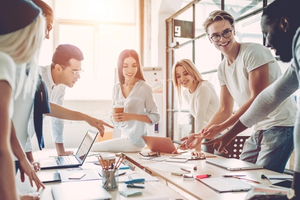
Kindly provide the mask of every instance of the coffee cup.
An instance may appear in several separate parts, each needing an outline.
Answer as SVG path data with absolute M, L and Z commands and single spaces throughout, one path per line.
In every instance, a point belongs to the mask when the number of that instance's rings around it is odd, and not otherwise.
M 114 109 L 114 113 L 123 113 L 124 111 L 124 107 L 122 106 L 115 106 Z

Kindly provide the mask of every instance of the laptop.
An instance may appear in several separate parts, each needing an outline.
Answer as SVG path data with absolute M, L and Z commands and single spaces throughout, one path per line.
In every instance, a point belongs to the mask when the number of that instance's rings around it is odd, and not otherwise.
M 171 153 L 175 151 L 176 149 L 176 148 L 171 138 L 167 137 L 149 136 L 142 136 L 143 139 L 147 145 L 150 150 L 154 152 L 159 151 L 165 153 Z
M 207 163 L 215 165 L 219 167 L 224 168 L 231 171 L 245 170 L 258 169 L 263 169 L 263 166 L 258 165 L 253 163 L 248 162 L 233 158 L 215 158 L 211 159 L 206 159 L 206 161 Z
M 79 181 L 77 182 L 72 182 L 64 183 L 57 185 L 51 187 L 51 189 L 52 195 L 54 200 L 65 200 L 69 199 L 74 200 L 98 200 L 111 199 L 112 197 L 109 192 L 104 189 L 101 184 L 101 182 L 93 181 Z
M 39 160 L 41 168 L 42 169 L 49 169 L 62 168 L 77 167 L 81 166 L 84 162 L 96 138 L 98 134 L 98 132 L 93 130 L 88 130 L 85 135 L 75 155 L 65 156 L 57 156 L 41 159 Z

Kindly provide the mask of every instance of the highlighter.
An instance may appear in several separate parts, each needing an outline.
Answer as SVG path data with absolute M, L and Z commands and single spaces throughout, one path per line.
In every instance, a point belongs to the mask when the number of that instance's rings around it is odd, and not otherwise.
M 211 175 L 209 174 L 205 174 L 201 175 L 197 175 L 196 177 L 197 179 L 201 179 L 211 177 Z

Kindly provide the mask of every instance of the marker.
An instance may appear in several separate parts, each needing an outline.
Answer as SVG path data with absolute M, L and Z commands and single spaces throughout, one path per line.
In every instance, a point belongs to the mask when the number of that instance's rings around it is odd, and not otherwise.
M 198 175 L 195 177 L 199 179 L 211 177 L 211 175 L 209 174 L 205 174 L 201 175 Z

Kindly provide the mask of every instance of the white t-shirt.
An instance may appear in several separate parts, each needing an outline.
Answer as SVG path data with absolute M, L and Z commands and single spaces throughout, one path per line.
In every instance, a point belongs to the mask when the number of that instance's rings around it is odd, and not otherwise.
M 62 84 L 56 86 L 52 78 L 51 71 L 51 65 L 43 67 L 39 67 L 41 77 L 45 84 L 47 89 L 49 102 L 57 104 L 61 106 L 63 103 L 65 92 L 65 90 L 66 86 Z M 64 121 L 65 120 L 52 117 L 51 116 L 52 132 L 53 141 L 56 143 L 63 143 L 63 135 Z M 28 130 L 29 134 L 25 148 L 25 152 L 29 152 L 32 151 L 32 147 L 31 140 L 32 137 L 35 132 L 33 118 L 33 113 L 32 111 L 30 121 L 30 125 Z
M 9 55 L 3 52 L 0 52 L 0 80 L 2 80 L 7 81 L 10 86 L 11 86 L 13 92 L 15 89 L 15 85 L 16 67 L 15 63 L 13 60 Z M 11 118 L 13 114 L 13 96 L 9 107 L 9 117 Z
M 40 74 L 46 86 L 48 93 L 49 102 L 52 103 L 62 106 L 64 99 L 65 94 L 66 86 L 62 84 L 56 85 L 55 84 L 52 77 L 51 72 L 51 66 L 49 65 L 50 66 L 41 67 L 40 70 Z M 63 135 L 64 121 L 65 120 L 52 117 L 51 118 L 52 129 L 53 135 L 53 141 L 56 143 L 63 143 Z
M 233 63 L 229 66 L 226 58 L 224 58 L 219 67 L 218 74 L 220 85 L 226 85 L 230 93 L 236 102 L 238 106 L 242 106 L 245 102 L 249 100 L 251 95 L 249 85 L 249 73 L 253 70 L 265 64 L 269 63 L 269 84 L 273 83 L 278 77 L 282 74 L 279 66 L 269 49 L 268 49 L 262 45 L 254 43 L 241 43 L 239 52 L 237 57 Z M 265 130 L 271 127 L 276 126 L 294 126 L 296 111 L 297 113 L 297 107 L 295 101 L 291 98 L 289 98 L 285 101 L 269 115 L 261 121 L 254 126 L 254 131 L 261 130 Z
M 219 107 L 219 98 L 217 95 L 213 85 L 210 82 L 206 81 L 201 81 L 203 82 L 199 83 L 196 89 L 193 93 L 190 93 L 187 88 L 183 90 L 183 96 L 189 105 L 189 111 L 195 119 L 195 133 L 197 133 L 201 131 L 209 122 L 213 115 L 215 114 Z

